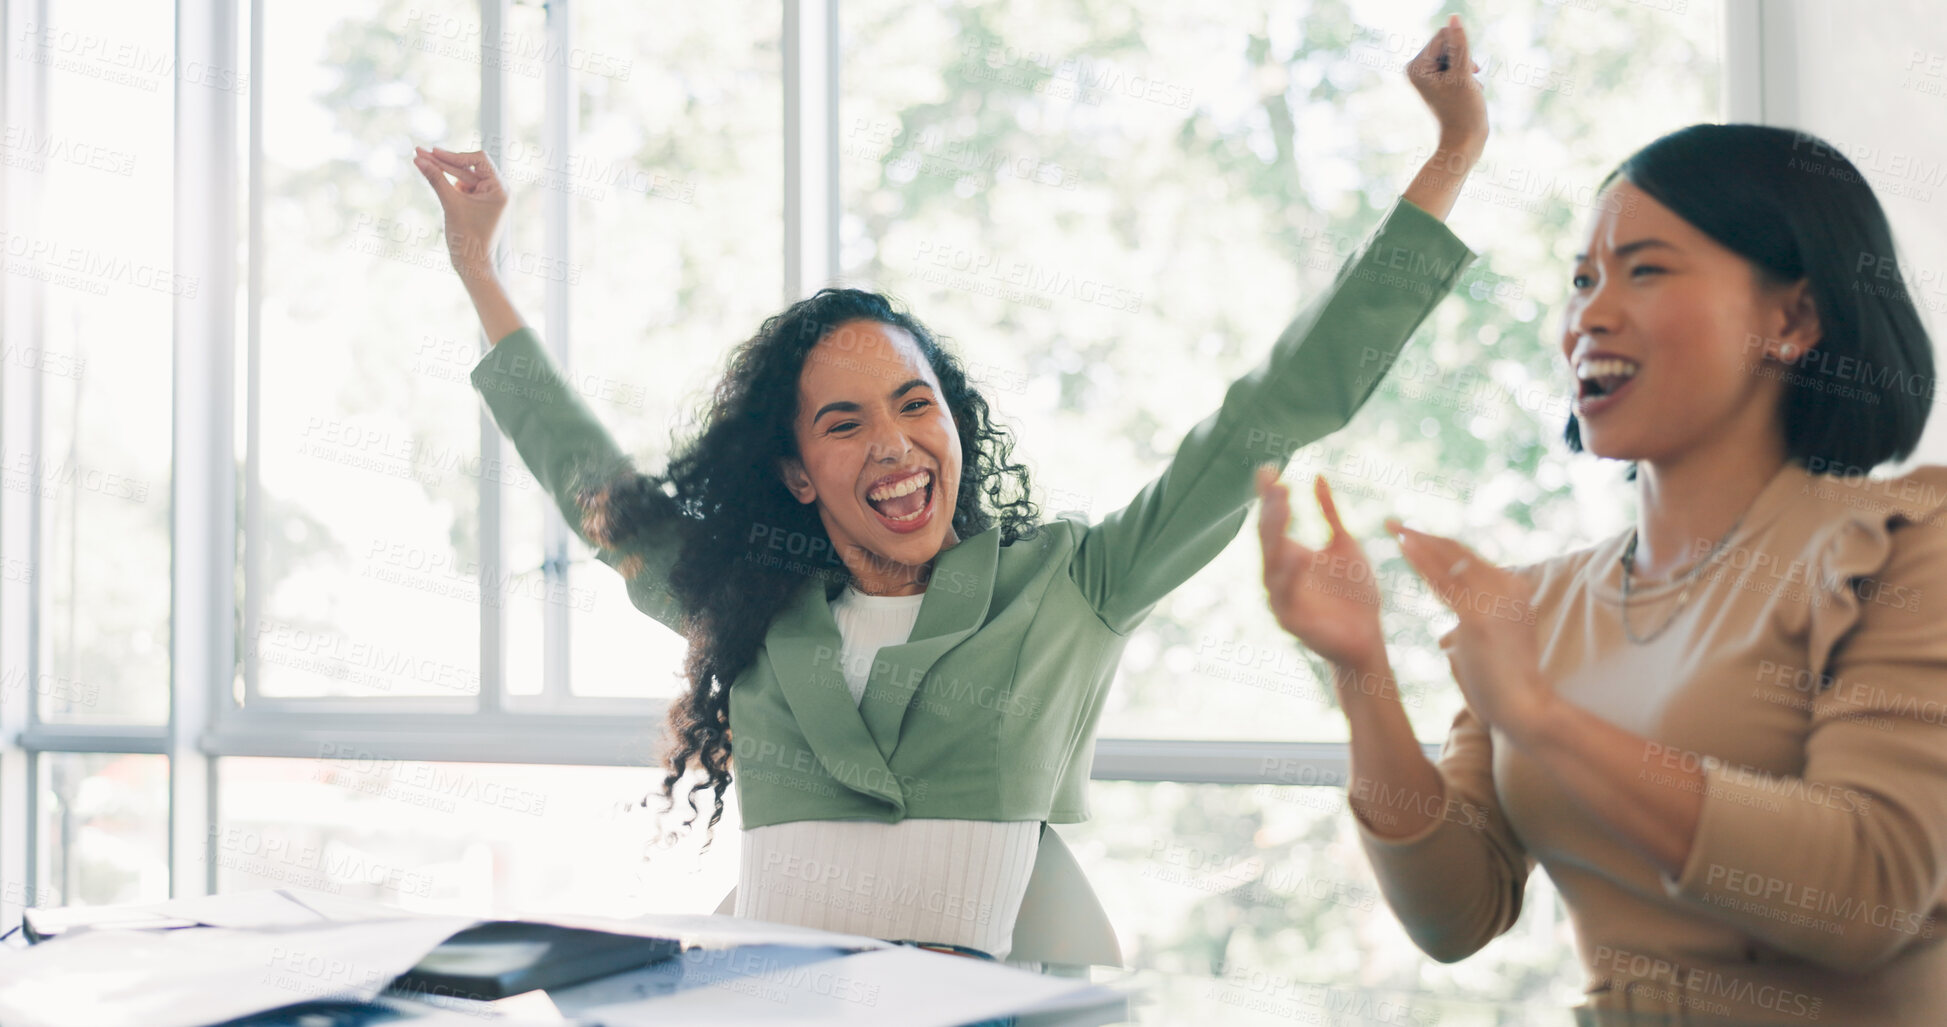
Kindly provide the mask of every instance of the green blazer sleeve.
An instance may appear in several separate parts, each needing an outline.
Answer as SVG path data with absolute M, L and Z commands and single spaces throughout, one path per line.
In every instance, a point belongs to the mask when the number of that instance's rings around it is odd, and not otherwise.
M 574 494 L 581 485 L 601 481 L 629 464 L 626 458 L 603 425 L 564 378 L 558 366 L 531 329 L 524 326 L 498 341 L 474 368 L 470 377 L 499 428 L 512 442 L 524 464 L 540 483 L 574 534 L 594 551 L 598 559 L 623 573 L 632 605 L 672 628 L 681 631 L 682 610 L 667 589 L 668 571 L 677 553 L 675 500 L 666 498 L 668 523 L 651 526 L 618 550 L 601 547 L 584 532 L 582 509 Z
M 1475 255 L 1437 219 L 1400 198 L 1365 243 L 1340 269 L 1330 289 L 1289 322 L 1264 362 L 1230 385 L 1219 410 L 1192 428 L 1163 472 L 1124 506 L 1084 529 L 1070 571 L 1076 584 L 1107 626 L 1121 634 L 1132 630 L 1163 597 L 1215 557 L 1235 537 L 1255 496 L 1254 467 L 1269 462 L 1282 470 L 1295 450 L 1345 426 L 1376 386 L 1409 338 Z

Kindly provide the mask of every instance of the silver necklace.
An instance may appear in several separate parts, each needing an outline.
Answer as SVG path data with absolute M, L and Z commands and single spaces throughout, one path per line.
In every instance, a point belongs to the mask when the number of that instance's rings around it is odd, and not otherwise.
M 1686 605 L 1696 581 L 1703 571 L 1712 564 L 1741 524 L 1743 517 L 1742 513 L 1713 547 L 1711 552 L 1685 572 L 1680 579 L 1683 583 L 1674 608 L 1668 618 L 1646 637 L 1638 637 L 1630 626 L 1629 607 L 1633 592 L 1631 583 L 1634 572 L 1634 560 L 1639 534 L 1638 528 L 1633 527 L 1630 539 L 1621 557 L 1622 572 L 1622 600 L 1620 615 L 1626 638 L 1634 644 L 1647 644 L 1663 634 L 1681 614 Z

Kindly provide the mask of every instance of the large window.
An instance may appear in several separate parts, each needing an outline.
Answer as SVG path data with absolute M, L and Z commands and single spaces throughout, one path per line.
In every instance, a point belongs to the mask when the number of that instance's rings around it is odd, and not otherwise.
M 1399 70 L 1451 4 L 1289 0 L 1268 4 L 789 1 L 645 7 L 577 0 L 360 0 L 345 4 L 0 0 L 5 25 L 0 397 L 0 877 L 5 918 L 24 902 L 114 902 L 285 882 L 441 910 L 709 911 L 735 878 L 735 809 L 710 848 L 666 845 L 652 804 L 664 703 L 680 690 L 683 640 L 630 607 L 617 577 L 576 543 L 466 381 L 485 341 L 446 258 L 437 203 L 409 160 L 414 144 L 488 150 L 513 190 L 502 268 L 517 305 L 627 452 L 660 469 L 730 348 L 786 302 L 832 281 L 886 289 L 960 349 L 1032 466 L 1042 512 L 1109 513 L 1143 486 L 1398 196 L 1432 141 L 1432 124 Z M 1927 142 L 1887 137 L 1940 111 L 1946 44 L 1911 0 L 1820 70 L 1795 50 L 1839 38 L 1822 7 L 1742 1 L 1489 0 L 1464 6 L 1490 97 L 1495 140 L 1450 221 L 1480 257 L 1347 432 L 1291 453 L 1291 479 L 1325 472 L 1398 599 L 1386 618 L 1421 741 L 1437 745 L 1460 702 L 1432 640 L 1446 621 L 1378 530 L 1388 514 L 1462 537 L 1507 563 L 1538 559 L 1615 531 L 1629 512 L 1618 469 L 1567 456 L 1558 439 L 1568 396 L 1555 350 L 1567 267 L 1602 175 L 1633 148 L 1682 123 L 1730 119 L 1802 125 L 1868 155 L 1937 328 L 1946 259 Z M 1537 874 L 1523 924 L 1476 961 L 1440 968 L 1414 952 L 1374 891 L 1339 791 L 1345 729 L 1311 663 L 1267 614 L 1250 531 L 1159 607 L 1133 638 L 1102 722 L 1093 822 L 1065 828 L 1139 967 L 1211 974 L 1289 965 L 1370 988 L 1568 1002 L 1577 982 L 1559 902 Z M 1848 123 L 1808 84 L 1827 73 L 1890 98 L 1883 118 Z

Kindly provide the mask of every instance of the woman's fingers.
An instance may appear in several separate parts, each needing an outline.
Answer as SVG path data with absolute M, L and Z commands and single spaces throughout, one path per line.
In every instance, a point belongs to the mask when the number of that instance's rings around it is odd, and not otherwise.
M 1317 556 L 1315 552 L 1285 534 L 1292 519 L 1288 488 L 1277 479 L 1276 471 L 1266 466 L 1258 471 L 1257 483 L 1262 502 L 1259 520 L 1259 533 L 1265 568 L 1265 584 L 1274 599 L 1286 593 L 1294 580 Z
M 1480 72 L 1480 65 L 1471 57 L 1471 45 L 1457 15 L 1453 15 L 1446 24 L 1436 31 L 1423 48 L 1409 63 L 1407 69 L 1411 78 L 1444 84 L 1453 83 L 1457 78 Z M 1459 72 L 1462 68 L 1470 69 L 1466 73 Z
M 1315 496 L 1333 534 L 1333 542 L 1342 538 L 1349 537 L 1343 526 L 1328 483 L 1321 473 L 1315 477 L 1314 488 Z
M 1261 500 L 1258 530 L 1263 556 L 1265 585 L 1276 595 L 1289 575 L 1286 531 L 1290 520 L 1289 494 L 1270 467 L 1259 467 L 1256 472 L 1256 484 Z
M 425 151 L 421 152 L 440 167 L 458 178 L 463 187 L 469 190 L 485 177 L 467 166 L 451 159 L 439 156 L 438 151 Z
M 1492 566 L 1481 560 L 1468 548 L 1457 541 L 1417 531 L 1406 527 L 1396 519 L 1388 519 L 1386 527 L 1398 537 L 1403 555 L 1419 574 L 1446 600 L 1453 596 L 1454 587 L 1480 583 L 1482 575 L 1493 570 Z
M 490 168 L 491 164 L 483 151 L 454 152 L 437 147 L 432 147 L 431 152 L 451 162 L 459 164 L 472 169 L 484 165 Z
M 1409 62 L 1409 70 L 1418 71 L 1429 71 L 1434 69 L 1445 42 L 1444 37 L 1447 30 L 1443 27 L 1435 33 L 1423 47 Z
M 443 206 L 458 197 L 455 187 L 449 182 L 440 166 L 428 158 L 422 157 L 415 157 L 414 163 L 433 187 Z
M 1454 13 L 1450 17 L 1447 27 L 1442 31 L 1447 35 L 1445 55 L 1446 61 L 1442 70 L 1455 69 L 1473 66 L 1468 38 L 1458 15 Z

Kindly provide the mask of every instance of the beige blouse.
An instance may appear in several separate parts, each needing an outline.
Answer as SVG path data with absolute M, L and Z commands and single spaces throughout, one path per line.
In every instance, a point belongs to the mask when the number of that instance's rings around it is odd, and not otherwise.
M 1439 761 L 1447 815 L 1410 839 L 1386 840 L 1359 828 L 1385 895 L 1417 944 L 1436 959 L 1453 962 L 1472 953 L 1516 922 L 1528 873 L 1539 861 L 1565 900 L 1589 983 L 1584 1022 L 1643 1022 L 1620 1013 L 1675 1014 L 1670 1022 L 1947 1025 L 1947 957 L 1939 915 L 1947 910 L 1947 467 L 1926 467 L 1890 481 L 1823 476 L 1789 463 L 1763 490 L 1666 630 L 1643 645 L 1626 640 L 1620 617 L 1620 558 L 1629 533 L 1523 570 L 1534 583 L 1543 670 L 1562 696 L 1649 741 L 1639 773 L 1652 780 L 1686 768 L 1705 771 L 1704 808 L 1686 865 L 1674 881 L 1628 846 L 1527 757 L 1465 710 L 1456 717 Z M 1672 618 L 1680 583 L 1631 590 L 1630 625 L 1640 638 Z

